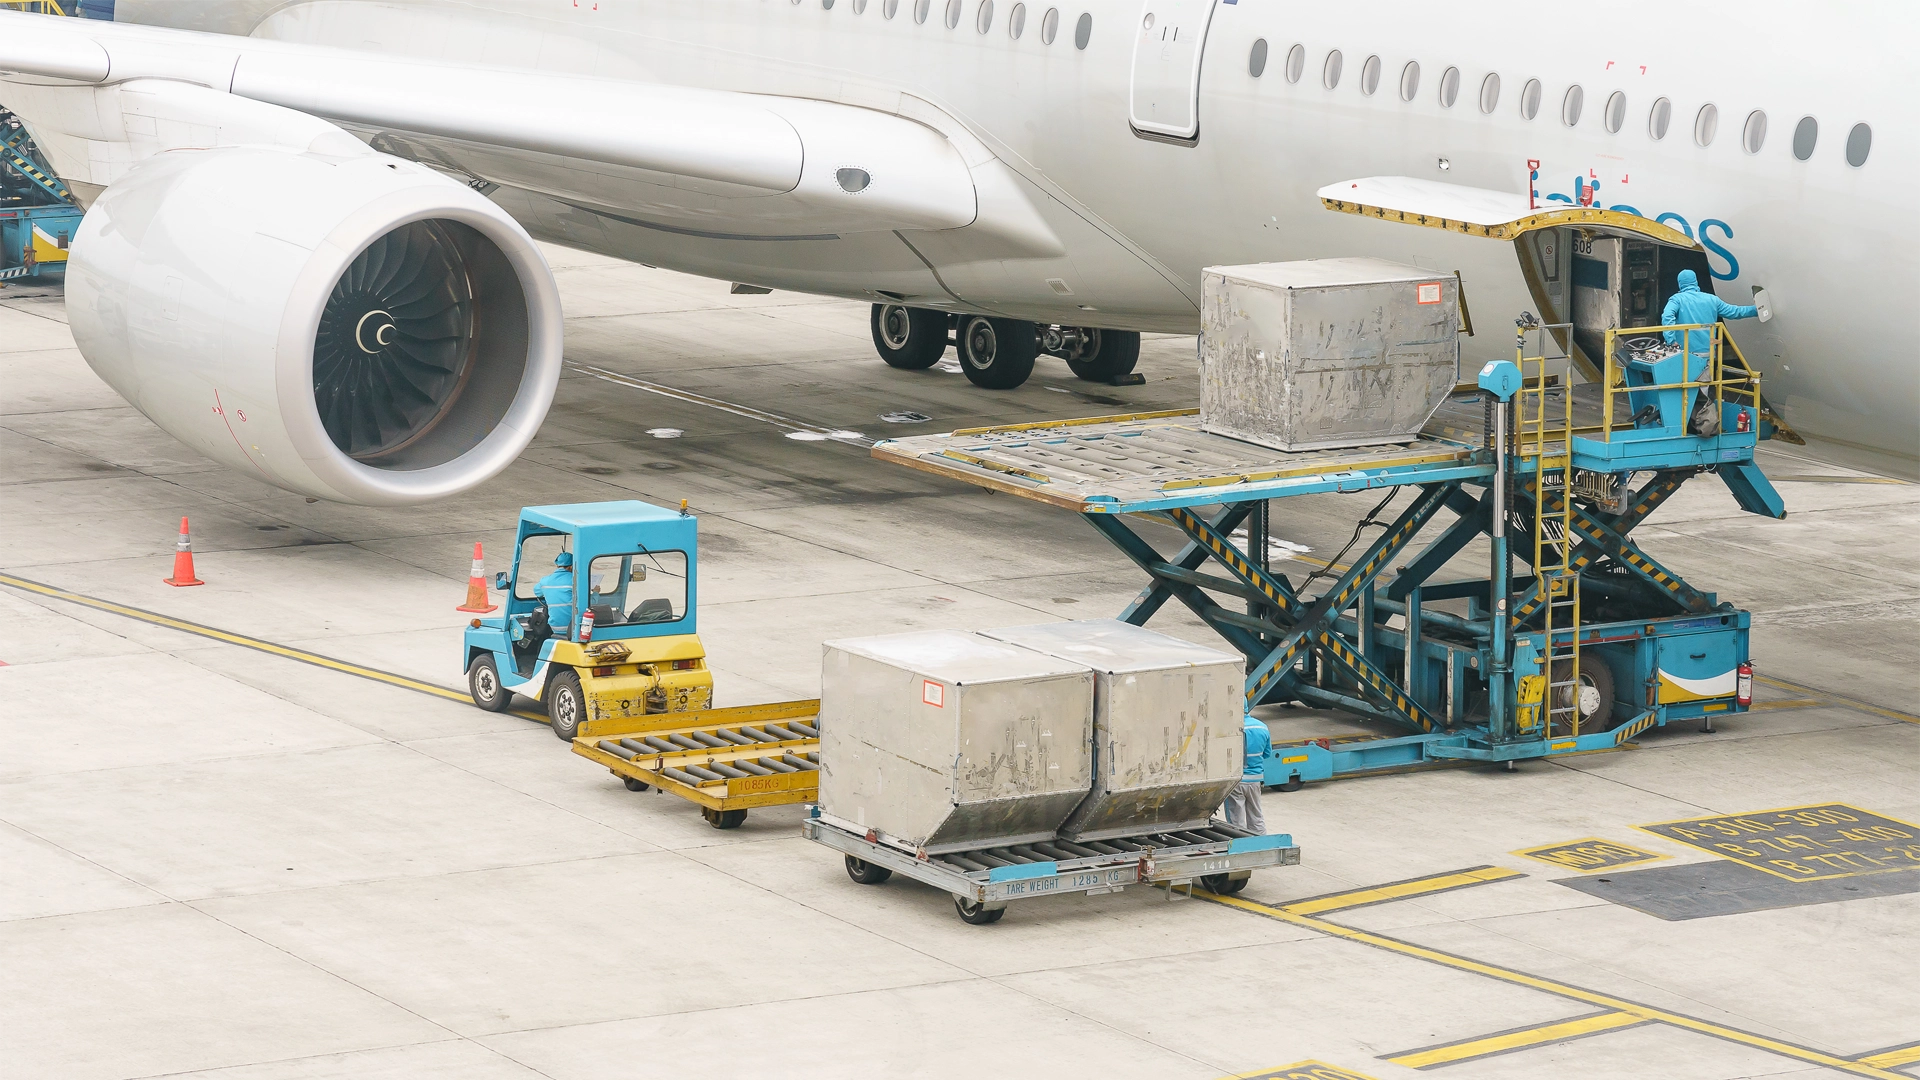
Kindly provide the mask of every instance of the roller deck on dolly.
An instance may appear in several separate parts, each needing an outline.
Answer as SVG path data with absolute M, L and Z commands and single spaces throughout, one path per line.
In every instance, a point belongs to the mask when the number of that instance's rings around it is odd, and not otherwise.
M 1521 321 L 1516 360 L 1489 365 L 1479 385 L 1458 386 L 1410 443 L 1287 453 L 1204 431 L 1192 410 L 969 430 L 879 442 L 877 458 L 1077 512 L 1139 566 L 1149 583 L 1119 618 L 1143 625 L 1170 600 L 1181 602 L 1247 658 L 1246 706 L 1299 702 L 1383 723 L 1404 733 L 1387 738 L 1330 738 L 1276 747 L 1265 766 L 1270 787 L 1444 760 L 1512 761 L 1616 747 L 1654 726 L 1745 711 L 1751 698 L 1747 614 L 1694 587 L 1632 542 L 1629 534 L 1692 477 L 1716 474 L 1745 511 L 1778 518 L 1785 507 L 1753 460 L 1757 441 L 1768 429 L 1758 383 L 1717 324 L 1703 376 L 1687 382 L 1646 337 L 1675 326 L 1609 330 L 1600 381 L 1573 386 L 1567 326 Z M 1324 492 L 1389 492 L 1405 486 L 1414 495 L 1377 539 L 1316 596 L 1265 564 L 1266 536 L 1288 497 Z M 1482 536 L 1492 551 L 1485 576 L 1442 582 L 1437 572 Z M 1165 555 L 1137 533 L 1128 516 L 1171 524 L 1185 536 L 1179 551 Z M 1691 415 L 1697 393 L 1710 402 L 1711 434 L 1700 434 Z M 1250 559 L 1232 536 L 1248 525 Z M 1456 520 L 1429 531 L 1443 507 Z
M 814 801 L 817 796 L 819 776 L 818 699 L 694 712 L 586 721 L 572 745 L 575 753 L 604 765 L 632 791 L 656 790 L 673 794 L 699 805 L 706 820 L 717 829 L 731 829 L 743 822 L 749 809 Z

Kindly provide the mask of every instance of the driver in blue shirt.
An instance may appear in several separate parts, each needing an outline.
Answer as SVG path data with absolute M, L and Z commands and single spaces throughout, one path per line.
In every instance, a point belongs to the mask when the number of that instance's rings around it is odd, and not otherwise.
M 556 637 L 571 640 L 573 633 L 574 577 L 572 552 L 562 551 L 555 558 L 555 570 L 539 580 L 535 588 L 535 595 L 545 601 L 548 609 L 548 620 Z

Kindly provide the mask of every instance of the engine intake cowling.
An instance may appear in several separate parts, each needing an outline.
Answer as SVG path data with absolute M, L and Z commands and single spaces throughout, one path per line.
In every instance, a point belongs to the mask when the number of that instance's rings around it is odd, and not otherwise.
M 91 206 L 72 244 L 66 301 L 76 342 L 93 370 L 154 422 L 195 449 L 271 484 L 310 496 L 371 505 L 407 504 L 457 494 L 498 474 L 527 446 L 546 413 L 561 371 L 562 320 L 556 287 L 543 257 L 520 225 L 479 194 L 419 164 L 373 153 L 341 157 L 249 147 L 161 154 L 111 186 Z

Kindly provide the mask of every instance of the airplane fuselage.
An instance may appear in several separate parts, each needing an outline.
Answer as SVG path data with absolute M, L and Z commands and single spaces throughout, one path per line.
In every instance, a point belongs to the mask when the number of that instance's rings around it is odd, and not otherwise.
M 1328 212 L 1314 192 L 1344 179 L 1396 174 L 1506 191 L 1536 189 L 1543 204 L 1584 199 L 1660 220 L 1703 244 L 1718 293 L 1743 304 L 1755 284 L 1768 289 L 1775 318 L 1732 330 L 1772 398 L 1805 433 L 1920 454 L 1920 376 L 1911 288 L 1920 278 L 1920 225 L 1894 199 L 1914 167 L 1916 75 L 1896 56 L 1903 8 L 1858 9 L 1802 27 L 1797 7 L 1749 9 L 1736 24 L 1670 7 L 1633 17 L 1511 5 L 1459 19 L 1415 3 L 1372 4 L 1364 20 L 1350 10 L 1252 0 L 1086 0 L 1070 5 L 969 0 L 950 0 L 682 0 L 498 3 L 403 6 L 338 2 L 224 9 L 207 29 L 420 56 L 833 101 L 907 115 L 954 138 L 983 182 L 979 222 L 961 230 L 833 235 L 724 233 L 607 187 L 593 200 L 542 189 L 538 168 L 495 160 L 481 175 L 503 186 L 492 196 L 538 236 L 640 262 L 769 287 L 1077 325 L 1194 332 L 1201 267 L 1214 264 L 1373 254 L 1462 274 L 1483 332 L 1465 348 L 1470 358 L 1505 354 L 1511 339 L 1485 330 L 1533 306 L 1509 244 Z M 1136 131 L 1137 79 L 1170 49 L 1169 23 L 1198 43 L 1196 136 L 1182 140 Z M 1864 162 L 1848 163 L 1849 138 L 1858 123 L 1873 133 Z M 1803 116 L 1818 126 L 1806 161 L 1794 146 Z M 1667 102 L 1664 137 L 1653 138 L 1652 110 Z M 145 19 L 146 6 L 125 2 L 121 18 Z M 1702 107 L 1717 114 L 1709 139 Z

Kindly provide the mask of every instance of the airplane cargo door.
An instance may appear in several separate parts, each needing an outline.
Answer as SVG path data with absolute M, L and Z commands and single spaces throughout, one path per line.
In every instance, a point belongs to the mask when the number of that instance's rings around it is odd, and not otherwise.
M 1130 121 L 1135 133 L 1144 137 L 1188 142 L 1197 140 L 1199 127 L 1198 108 L 1199 79 L 1206 35 L 1216 0 L 1147 0 L 1137 22 L 1131 74 Z

